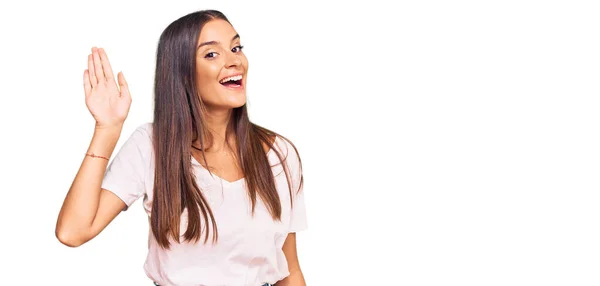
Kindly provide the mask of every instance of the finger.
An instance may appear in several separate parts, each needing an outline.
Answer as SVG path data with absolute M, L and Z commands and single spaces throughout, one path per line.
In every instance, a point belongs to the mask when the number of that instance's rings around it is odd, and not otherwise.
M 86 69 L 84 72 L 83 78 L 84 84 L 84 88 L 85 96 L 87 97 L 91 94 L 91 90 L 92 88 L 89 75 L 89 71 Z
M 99 50 L 99 54 L 101 61 L 104 73 L 105 76 L 107 81 L 110 81 L 114 79 L 113 73 L 112 72 L 112 68 L 110 64 L 110 62 L 106 53 L 104 49 L 100 48 Z
M 88 56 L 88 67 L 89 77 L 90 83 L 92 87 L 96 87 L 98 82 L 97 78 L 96 77 L 94 69 L 93 58 L 91 54 L 89 55 Z
M 99 83 L 105 81 L 105 77 L 102 66 L 102 62 L 101 61 L 98 53 L 98 49 L 94 47 L 92 50 L 93 59 L 95 72 L 96 78 L 97 78 Z
M 118 80 L 120 88 L 120 92 L 122 97 L 130 98 L 130 94 L 128 84 L 122 72 L 119 72 L 118 75 Z

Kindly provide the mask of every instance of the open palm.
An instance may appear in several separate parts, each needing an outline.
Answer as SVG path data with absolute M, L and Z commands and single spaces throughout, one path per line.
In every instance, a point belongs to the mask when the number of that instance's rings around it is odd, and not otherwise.
M 127 117 L 131 103 L 131 97 L 127 83 L 122 73 L 118 73 L 118 87 L 114 78 L 111 66 L 105 51 L 94 47 L 92 50 L 92 54 L 88 55 L 88 68 L 84 73 L 84 85 L 86 105 L 96 121 L 96 127 L 108 127 L 122 125 Z

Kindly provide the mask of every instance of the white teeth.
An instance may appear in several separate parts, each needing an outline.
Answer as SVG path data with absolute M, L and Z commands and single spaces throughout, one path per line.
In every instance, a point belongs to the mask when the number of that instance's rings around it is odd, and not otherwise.
M 228 81 L 237 81 L 242 79 L 242 75 L 236 75 L 238 76 L 234 76 L 222 79 L 220 82 L 220 83 L 224 83 Z

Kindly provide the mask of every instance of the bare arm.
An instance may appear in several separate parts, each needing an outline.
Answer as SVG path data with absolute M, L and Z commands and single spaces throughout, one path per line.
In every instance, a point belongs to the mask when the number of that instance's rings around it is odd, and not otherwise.
M 280 281 L 275 284 L 277 286 L 307 286 L 301 269 L 299 264 L 299 260 L 297 255 L 296 240 L 296 233 L 289 233 L 286 239 L 282 248 L 286 258 L 290 275 L 284 279 Z
M 111 192 L 101 189 L 102 180 L 109 161 L 99 157 L 85 156 L 81 165 L 67 194 L 59 214 L 55 231 L 57 237 L 60 242 L 68 246 L 77 247 L 88 241 L 97 235 L 124 209 L 125 203 Z M 86 105 L 96 120 L 96 127 L 87 153 L 110 158 L 119 139 L 124 121 L 128 115 L 131 99 L 126 82 L 121 72 L 118 77 L 120 88 L 116 85 L 106 53 L 101 49 L 92 48 L 92 54 L 88 56 L 88 68 L 84 73 L 84 87 L 86 98 Z
M 88 241 L 99 233 L 108 223 L 114 219 L 125 206 L 123 201 L 110 192 L 100 189 L 104 173 L 107 167 L 108 161 L 104 159 L 85 156 L 81 166 L 68 192 L 59 214 L 56 229 L 56 235 L 60 242 L 71 247 L 76 247 Z M 105 156 L 110 158 L 120 134 L 120 129 L 96 130 L 87 153 Z

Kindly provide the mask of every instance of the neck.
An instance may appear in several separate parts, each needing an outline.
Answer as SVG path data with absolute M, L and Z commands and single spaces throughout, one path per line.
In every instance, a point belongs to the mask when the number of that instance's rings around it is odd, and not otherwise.
M 210 150 L 218 151 L 219 150 L 224 150 L 227 146 L 225 140 L 226 136 L 227 128 L 231 119 L 232 109 L 211 110 L 207 109 L 205 119 L 207 128 L 210 133 L 212 138 L 212 142 L 204 142 L 206 146 L 210 145 L 211 146 Z

